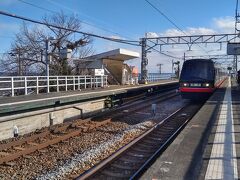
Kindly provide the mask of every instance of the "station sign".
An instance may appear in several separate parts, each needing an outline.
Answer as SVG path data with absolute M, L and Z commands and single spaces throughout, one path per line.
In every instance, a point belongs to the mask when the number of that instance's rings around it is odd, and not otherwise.
M 104 69 L 94 69 L 94 75 L 97 76 L 104 76 Z
M 227 55 L 240 55 L 240 43 L 232 43 L 228 42 L 227 47 Z

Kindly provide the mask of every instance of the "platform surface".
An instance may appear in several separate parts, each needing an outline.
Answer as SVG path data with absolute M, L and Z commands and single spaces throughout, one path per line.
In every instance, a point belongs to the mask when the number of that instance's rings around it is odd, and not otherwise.
M 0 97 L 0 114 L 2 113 L 6 113 L 14 111 L 19 111 L 25 109 L 35 108 L 54 105 L 58 100 L 60 104 L 65 103 L 90 99 L 103 97 L 115 94 L 119 94 L 140 89 L 148 88 L 161 85 L 171 84 L 178 83 L 178 81 L 174 80 L 161 80 L 161 81 L 154 83 L 136 85 L 120 86 L 112 86 L 105 88 L 92 89 L 88 89 L 80 91 L 76 90 L 77 91 L 71 91 L 63 92 L 65 91 L 58 92 L 46 93 L 35 95 L 34 94 L 30 95 L 25 95 L 13 97 Z
M 233 83 L 233 89 L 229 80 L 223 83 L 223 87 L 216 91 L 193 118 L 173 142 L 163 153 L 142 176 L 141 179 L 200 179 L 238 179 L 239 175 L 240 163 L 240 118 L 239 120 L 240 112 L 240 88 L 235 88 L 236 84 Z

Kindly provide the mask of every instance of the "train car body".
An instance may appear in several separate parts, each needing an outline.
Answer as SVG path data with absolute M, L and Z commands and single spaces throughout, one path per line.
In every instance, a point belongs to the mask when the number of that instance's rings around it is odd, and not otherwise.
M 223 72 L 221 67 L 213 62 L 211 59 L 192 59 L 184 62 L 182 69 L 182 70 L 179 81 L 180 85 L 180 91 L 182 98 L 186 99 L 199 100 L 208 98 L 215 90 L 215 89 L 219 87 L 226 77 L 226 74 Z

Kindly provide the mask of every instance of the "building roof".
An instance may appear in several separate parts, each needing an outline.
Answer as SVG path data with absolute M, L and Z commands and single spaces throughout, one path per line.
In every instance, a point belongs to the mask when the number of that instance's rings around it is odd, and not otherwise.
M 118 49 L 113 50 L 98 54 L 83 58 L 86 59 L 92 60 L 107 59 L 116 60 L 120 60 L 124 61 L 136 58 L 139 58 L 140 56 L 138 52 L 130 51 L 131 50 L 121 49 L 120 48 Z

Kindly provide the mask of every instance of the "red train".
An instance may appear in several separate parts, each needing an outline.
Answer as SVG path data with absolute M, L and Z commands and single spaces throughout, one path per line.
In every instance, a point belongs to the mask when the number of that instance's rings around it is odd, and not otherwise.
M 217 88 L 221 85 L 226 78 L 226 73 L 221 67 L 216 64 L 210 59 L 192 59 L 184 62 L 179 82 L 180 84 L 180 91 L 182 98 L 186 99 L 199 100 L 208 98 L 215 90 Z

